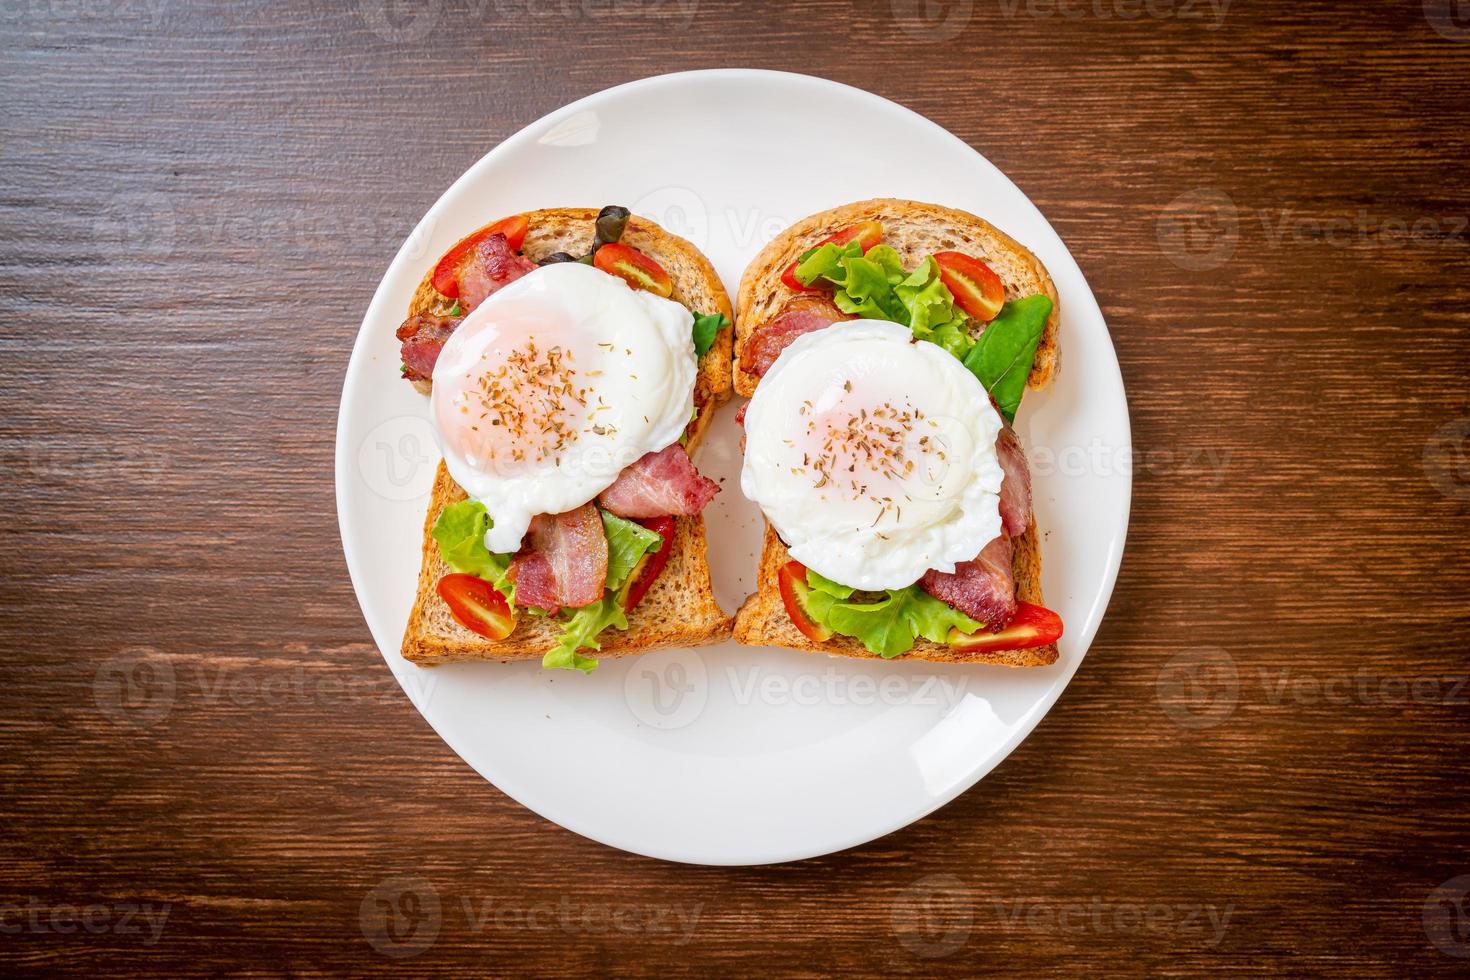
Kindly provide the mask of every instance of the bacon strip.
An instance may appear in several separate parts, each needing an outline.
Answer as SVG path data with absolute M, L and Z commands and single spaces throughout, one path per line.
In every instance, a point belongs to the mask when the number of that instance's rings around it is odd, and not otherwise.
M 472 310 L 499 289 L 537 268 L 535 263 L 518 254 L 510 248 L 505 234 L 494 234 L 476 245 L 461 267 L 458 275 L 460 304 L 467 311 Z
M 1015 538 L 1024 533 L 1032 520 L 1032 503 L 1029 470 L 1023 449 L 1013 430 L 1007 425 L 998 436 L 996 445 L 998 460 L 1004 472 L 1004 476 L 1000 491 L 999 507 L 1005 534 Z
M 509 574 L 516 586 L 516 601 L 555 614 L 562 606 L 579 607 L 601 600 L 605 587 L 608 563 L 608 548 L 601 519 L 595 506 L 589 503 L 572 511 L 557 515 L 539 515 L 532 520 L 525 545 L 512 562 Z
M 991 631 L 1004 630 L 1016 612 L 1015 584 L 1012 569 L 1012 542 L 1003 532 L 987 545 L 973 561 L 957 563 L 955 572 L 951 574 L 929 570 L 920 580 L 920 586 L 931 595 L 951 605 L 984 624 Z
M 854 317 L 840 311 L 828 295 L 801 294 L 788 301 L 774 317 L 758 327 L 743 345 L 740 357 L 740 370 L 762 377 L 785 348 L 798 337 Z
M 431 381 L 434 366 L 445 342 L 462 321 L 461 318 L 440 317 L 429 314 L 420 314 L 406 319 L 396 332 L 396 336 L 401 342 L 401 360 L 405 366 L 404 377 L 411 381 Z
M 691 515 L 699 513 L 720 490 L 718 485 L 698 472 L 682 446 L 674 444 L 659 452 L 647 454 L 621 472 L 615 482 L 597 498 L 604 508 L 617 515 L 631 520 L 670 515 Z

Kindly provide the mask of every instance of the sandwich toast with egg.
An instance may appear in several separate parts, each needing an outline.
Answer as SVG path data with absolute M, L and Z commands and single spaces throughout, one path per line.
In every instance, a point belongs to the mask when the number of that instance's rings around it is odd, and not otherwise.
M 634 287 L 652 290 L 695 313 L 697 367 L 693 379 L 695 413 L 679 443 L 693 451 L 717 406 L 729 398 L 731 386 L 732 309 L 727 293 L 711 264 L 691 243 L 624 209 L 556 208 L 528 212 L 487 225 L 462 240 L 427 274 L 413 296 L 399 339 L 404 343 L 402 374 L 428 395 L 436 356 L 464 310 L 470 273 L 460 272 L 461 283 L 445 272 L 469 254 L 487 254 L 485 240 L 501 251 L 489 258 L 492 277 L 503 267 L 535 267 L 580 261 L 612 273 Z M 522 608 L 504 637 L 465 624 L 475 624 L 473 602 L 467 619 L 462 599 L 452 608 L 443 587 L 446 580 L 468 578 L 448 558 L 434 531 L 447 511 L 468 501 L 467 495 L 442 461 L 437 470 L 424 526 L 422 562 L 415 599 L 403 639 L 402 656 L 422 666 L 465 660 L 518 660 L 547 658 L 546 665 L 590 670 L 596 663 L 576 652 L 580 650 L 602 657 L 632 655 L 667 646 L 689 646 L 717 642 L 730 636 L 731 620 L 716 604 L 710 584 L 704 518 L 697 512 L 663 519 L 663 543 L 644 554 L 627 574 L 622 593 L 637 592 L 630 605 L 609 588 L 606 601 L 625 607 L 626 625 L 594 632 L 594 642 L 552 664 L 548 655 L 569 632 L 565 619 Z M 598 347 L 610 349 L 622 338 L 612 330 Z M 603 234 L 611 211 L 616 231 Z M 494 569 L 480 572 L 486 581 L 495 577 Z M 620 262 L 602 261 L 615 252 Z M 701 343 L 701 313 L 706 329 Z M 572 279 L 570 270 L 555 273 Z
M 1057 372 L 1059 313 L 1056 290 L 1044 266 L 1029 250 L 982 218 L 953 208 L 898 199 L 874 199 L 843 206 L 806 217 L 775 237 L 745 269 L 738 292 L 733 373 L 736 392 L 754 396 L 763 374 L 782 362 L 785 349 L 844 319 L 875 317 L 857 310 L 857 287 L 833 303 L 833 281 L 803 278 L 820 260 L 814 253 L 844 249 L 859 258 L 878 255 L 868 250 L 879 242 L 893 250 L 885 255 L 891 290 L 910 299 L 922 290 L 969 304 L 989 292 L 987 316 L 958 316 L 959 336 L 914 330 L 915 335 L 946 344 L 957 359 L 963 354 L 978 365 L 984 360 L 980 340 L 1012 302 L 1032 313 L 1030 367 L 1007 381 L 1007 412 L 995 401 L 994 374 L 979 379 L 1005 420 L 1003 431 L 1021 452 L 1009 424 L 1022 390 L 1046 388 Z M 1020 455 L 1021 480 L 1025 485 L 1025 515 L 1010 539 L 1010 572 L 1019 609 L 1010 629 L 970 638 L 956 630 L 927 638 L 910 622 L 912 646 L 902 653 L 876 652 L 881 646 L 812 622 L 804 603 L 813 582 L 830 583 L 793 560 L 768 516 L 756 590 L 737 611 L 733 636 L 740 642 L 863 658 L 883 656 L 925 661 L 1037 666 L 1055 663 L 1061 620 L 1042 606 L 1038 533 L 1030 508 L 1029 474 Z M 894 301 L 884 318 L 902 324 L 920 314 Z M 833 274 L 852 283 L 856 276 L 846 264 Z M 959 255 L 950 265 L 930 264 L 936 258 Z M 1019 633 L 1026 641 L 1009 645 L 1004 638 Z M 818 285 L 827 285 L 827 294 L 812 295 Z M 922 270 L 933 272 L 926 288 Z M 852 599 L 874 598 L 860 590 Z M 833 597 L 818 595 L 829 608 Z M 747 439 L 755 431 L 747 419 Z

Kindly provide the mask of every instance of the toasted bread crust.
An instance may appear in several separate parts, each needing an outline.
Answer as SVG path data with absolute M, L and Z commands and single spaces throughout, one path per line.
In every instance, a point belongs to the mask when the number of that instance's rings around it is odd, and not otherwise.
M 1046 325 L 1026 387 L 1043 388 L 1055 377 L 1058 364 L 1059 299 L 1049 274 L 1031 252 L 980 217 L 955 209 L 899 199 L 872 199 L 809 215 L 775 237 L 746 268 L 737 294 L 734 388 L 743 396 L 753 394 L 758 378 L 739 369 L 738 359 L 748 337 L 797 293 L 779 280 L 787 266 L 824 237 L 859 222 L 876 219 L 885 223 L 885 241 L 897 250 L 908 267 L 938 250 L 953 249 L 982 258 L 1003 278 L 1009 299 L 1042 292 L 1055 304 Z M 756 591 L 742 604 L 735 617 L 734 638 L 743 644 L 779 646 L 816 653 L 859 658 L 880 658 L 855 639 L 838 635 L 823 643 L 810 640 L 793 625 L 781 599 L 777 575 L 790 559 L 786 547 L 767 523 Z M 1052 665 L 1058 657 L 1057 645 L 1017 650 L 965 652 L 920 638 L 912 649 L 897 659 L 950 663 L 985 663 L 1019 667 Z M 1040 580 L 1041 560 L 1035 520 L 1013 544 L 1013 568 L 1019 600 L 1044 605 Z
M 678 517 L 668 564 L 628 619 L 629 630 L 607 629 L 599 638 L 603 649 L 591 652 L 598 659 L 633 655 L 664 647 L 701 645 L 721 641 L 729 637 L 733 621 L 716 604 L 711 587 L 703 516 Z M 515 660 L 538 659 L 556 643 L 562 632 L 555 620 L 521 611 L 512 636 L 498 642 L 478 635 L 455 622 L 434 588 L 440 578 L 451 571 L 442 560 L 431 532 L 443 508 L 466 497 L 440 462 L 424 524 L 423 557 L 415 599 L 402 644 L 403 657 L 422 666 L 477 659 Z M 631 217 L 621 240 L 654 258 L 670 275 L 675 287 L 671 298 L 699 313 L 720 312 L 734 321 L 730 299 L 711 263 L 689 242 L 638 216 Z M 591 249 L 597 208 L 557 208 L 526 212 L 530 224 L 522 252 L 534 262 L 558 250 L 581 255 Z M 687 442 L 691 452 L 706 429 L 716 407 L 731 396 L 733 330 L 721 329 L 709 351 L 699 361 L 695 398 L 705 404 Z M 436 311 L 450 302 L 432 287 L 432 265 L 410 301 L 407 315 Z
M 1028 380 L 1028 388 L 1039 389 L 1049 384 L 1058 369 L 1058 335 L 1060 312 L 1056 288 L 1042 264 L 1029 250 L 985 220 L 967 212 L 938 205 L 888 198 L 857 202 L 817 213 L 797 222 L 771 240 L 744 270 L 737 295 L 738 317 L 736 321 L 734 379 L 735 392 L 745 396 L 753 394 L 758 378 L 739 369 L 738 360 L 746 339 L 797 293 L 780 281 L 781 274 L 788 265 L 826 236 L 862 221 L 879 219 L 885 226 L 885 243 L 895 248 L 909 268 L 936 251 L 951 249 L 968 253 L 987 262 L 1004 280 L 1009 300 L 1040 292 L 1052 299 L 1054 306 L 1043 333 Z

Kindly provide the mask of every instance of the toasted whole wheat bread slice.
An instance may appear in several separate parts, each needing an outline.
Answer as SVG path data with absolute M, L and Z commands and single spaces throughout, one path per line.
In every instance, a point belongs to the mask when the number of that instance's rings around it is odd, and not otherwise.
M 936 251 L 956 250 L 980 258 L 1002 278 L 1008 300 L 1041 293 L 1054 302 L 1026 384 L 1030 390 L 1048 386 L 1058 370 L 1057 332 L 1060 320 L 1059 298 L 1048 272 L 1031 252 L 982 218 L 952 208 L 898 199 L 875 199 L 851 204 L 808 216 L 776 236 L 744 270 L 737 297 L 734 386 L 741 395 L 753 394 L 759 378 L 740 370 L 738 359 L 746 339 L 797 294 L 779 279 L 786 267 L 824 238 L 855 223 L 875 219 L 884 224 L 884 242 L 896 249 L 908 269 Z M 878 658 L 855 639 L 836 635 L 824 643 L 812 641 L 793 626 L 780 595 L 777 574 L 790 556 L 777 534 L 767 525 L 756 590 L 742 605 L 735 616 L 734 638 L 743 644 L 776 646 L 849 657 Z M 1030 649 L 966 652 L 920 638 L 912 650 L 898 658 L 931 662 L 988 663 L 1012 666 L 1041 666 L 1054 663 L 1058 656 L 1056 644 Z M 1013 569 L 1019 600 L 1044 605 L 1040 581 L 1041 562 L 1035 518 L 1024 534 L 1013 542 Z
M 606 629 L 599 637 L 603 649 L 590 653 L 599 659 L 637 654 L 662 647 L 699 645 L 722 641 L 730 635 L 731 620 L 716 603 L 711 590 L 703 516 L 679 517 L 667 565 L 636 608 L 628 614 L 629 630 Z M 494 641 L 474 633 L 456 622 L 434 588 L 439 579 L 449 572 L 430 533 L 442 509 L 466 496 L 440 462 L 424 526 L 422 565 L 415 600 L 403 640 L 402 656 L 422 666 L 473 659 L 521 660 L 538 659 L 555 644 L 562 632 L 558 622 L 519 609 L 516 630 L 504 640 Z M 697 312 L 733 315 L 729 298 L 712 265 L 691 243 L 638 216 L 631 217 L 621 241 L 656 259 L 673 281 L 672 299 Z M 559 208 L 526 212 L 529 226 L 522 252 L 534 261 L 559 250 L 581 256 L 592 246 L 597 208 Z M 700 358 L 696 384 L 696 401 L 704 404 L 687 443 L 692 452 L 718 405 L 730 398 L 732 330 L 722 329 L 708 352 Z M 412 298 L 407 315 L 440 310 L 451 303 L 432 287 L 432 266 Z M 427 382 L 416 386 L 427 393 Z
M 786 267 L 827 236 L 859 222 L 876 219 L 884 223 L 884 243 L 896 249 L 908 269 L 936 251 L 960 251 L 985 261 L 1005 283 L 1007 300 L 1042 293 L 1052 299 L 1055 308 L 1047 321 L 1028 380 L 1028 388 L 1039 389 L 1049 384 L 1058 369 L 1057 335 L 1060 315 L 1056 290 L 1045 268 L 1029 250 L 982 218 L 953 208 L 897 199 L 870 199 L 814 214 L 795 223 L 768 243 L 744 271 L 737 296 L 738 314 L 735 333 L 734 390 L 745 397 L 754 392 L 758 377 L 739 370 L 738 359 L 746 339 L 797 294 L 779 279 Z

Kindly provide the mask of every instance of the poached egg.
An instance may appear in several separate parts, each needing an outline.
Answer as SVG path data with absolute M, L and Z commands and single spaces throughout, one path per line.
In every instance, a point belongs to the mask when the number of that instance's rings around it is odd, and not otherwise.
M 568 262 L 543 266 L 499 290 L 472 311 L 445 343 L 432 372 L 431 415 L 449 472 L 470 497 L 483 503 L 492 521 L 485 543 L 492 553 L 516 552 L 534 515 L 563 513 L 589 502 L 614 482 L 622 469 L 649 452 L 661 450 L 679 440 L 692 415 L 697 362 L 692 337 L 693 314 L 678 303 L 631 288 L 620 279 L 585 264 Z
M 745 422 L 747 445 L 741 473 L 742 492 L 759 505 L 796 560 L 832 580 L 864 591 L 902 588 L 915 582 L 929 569 L 952 573 L 956 563 L 971 560 L 1000 533 L 999 492 L 1004 474 L 994 448 L 1002 423 L 980 381 L 945 349 L 915 338 L 907 327 L 886 321 L 854 320 L 802 335 L 786 348 L 762 378 L 748 406 Z

